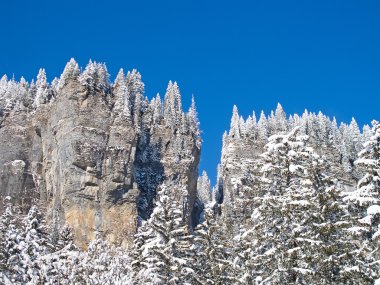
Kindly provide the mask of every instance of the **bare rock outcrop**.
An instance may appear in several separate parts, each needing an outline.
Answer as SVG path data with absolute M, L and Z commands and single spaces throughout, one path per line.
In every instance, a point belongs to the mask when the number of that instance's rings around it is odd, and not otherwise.
M 18 99 L 0 97 L 1 120 L 0 129 L 0 197 L 10 196 L 17 203 L 27 208 L 37 201 L 46 207 L 48 220 L 54 234 L 65 223 L 73 228 L 76 243 L 83 248 L 99 233 L 112 242 L 124 246 L 131 242 L 140 219 L 147 219 L 151 214 L 157 188 L 164 183 L 181 185 L 184 190 L 175 197 L 182 203 L 189 226 L 193 223 L 191 214 L 196 196 L 197 169 L 200 155 L 200 139 L 195 109 L 185 114 L 182 110 L 178 86 L 170 83 L 163 103 L 159 96 L 150 101 L 143 97 L 144 87 L 139 74 L 134 70 L 125 76 L 121 70 L 113 86 L 108 81 L 108 75 L 104 65 L 91 62 L 81 74 L 76 63 L 72 59 L 67 65 L 59 81 L 54 84 L 26 85 L 26 95 L 30 100 L 28 104 L 21 105 Z M 4 86 L 9 87 L 11 83 L 2 81 Z

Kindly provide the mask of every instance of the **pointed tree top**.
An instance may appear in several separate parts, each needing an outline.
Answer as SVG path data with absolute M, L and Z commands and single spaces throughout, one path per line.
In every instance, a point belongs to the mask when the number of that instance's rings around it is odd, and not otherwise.
M 253 111 L 252 115 L 252 119 L 255 124 L 257 120 L 257 119 L 255 111 Z
M 194 96 L 193 94 L 191 100 L 191 105 L 189 109 L 189 113 L 191 113 L 193 115 L 197 115 L 196 106 Z
M 79 66 L 77 62 L 76 62 L 74 58 L 71 58 L 67 63 L 64 69 L 65 70 L 67 69 L 72 71 L 77 70 L 79 74 Z
M 352 119 L 350 123 L 349 127 L 352 131 L 359 132 L 360 132 L 360 131 L 359 127 L 354 117 L 352 117 Z
M 125 78 L 123 67 L 122 69 L 121 67 L 117 75 L 116 80 L 117 82 L 117 80 L 121 80 Z
M 124 73 L 123 68 L 120 68 L 120 69 L 117 75 L 115 80 L 114 85 L 116 88 L 120 86 L 123 86 L 125 83 L 125 77 Z
M 38 82 L 39 78 L 46 77 L 46 72 L 44 68 L 40 68 L 37 76 L 37 80 Z
M 180 91 L 178 85 L 176 81 L 174 81 L 174 84 L 170 79 L 167 87 L 167 94 L 171 94 L 175 95 L 180 93 Z
M 1 78 L 0 82 L 1 81 L 2 82 L 7 82 L 8 80 L 8 78 L 6 74 L 4 74 Z
M 72 57 L 66 65 L 60 77 L 59 83 L 57 87 L 58 87 L 58 89 L 62 87 L 66 84 L 69 79 L 74 79 L 78 77 L 80 73 L 79 66 L 77 62 Z
M 40 68 L 37 76 L 37 80 L 36 83 L 37 87 L 45 87 L 47 85 L 47 81 L 45 69 L 44 68 Z
M 236 105 L 234 103 L 233 110 L 233 114 L 238 114 L 238 109 Z
M 275 113 L 277 116 L 280 115 L 282 116 L 285 115 L 285 112 L 281 104 L 279 103 L 278 102 L 277 107 L 275 111 Z
M 138 69 L 132 69 L 132 71 L 128 71 L 126 77 L 127 82 L 137 83 L 142 86 L 143 89 L 144 85 L 142 82 L 142 78 L 141 74 L 136 70 Z
M 230 130 L 229 135 L 232 137 L 236 138 L 240 138 L 240 118 L 238 113 L 238 109 L 236 105 L 234 105 L 233 108 L 231 120 L 230 125 Z
M 266 116 L 263 110 L 262 110 L 260 114 L 259 122 L 262 121 L 266 121 Z

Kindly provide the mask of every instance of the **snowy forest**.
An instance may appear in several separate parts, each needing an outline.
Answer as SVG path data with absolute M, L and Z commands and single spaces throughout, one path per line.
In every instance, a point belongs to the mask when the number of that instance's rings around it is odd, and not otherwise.
M 4 210 L 0 219 L 0 284 L 137 284 L 249 284 L 253 285 L 286 284 L 380 284 L 380 123 L 375 120 L 361 128 L 353 118 L 349 124 L 339 123 L 320 112 L 287 115 L 279 103 L 276 110 L 267 115 L 262 111 L 259 116 L 254 113 L 245 119 L 239 115 L 237 106 L 233 107 L 230 129 L 223 136 L 223 144 L 216 185 L 212 185 L 206 171 L 202 172 L 196 183 L 195 207 L 199 210 L 189 224 L 186 186 L 175 179 L 145 182 L 146 176 L 142 171 L 135 175 L 139 187 L 149 182 L 155 189 L 140 196 L 138 202 L 138 214 L 133 242 L 121 245 L 105 239 L 101 230 L 96 229 L 95 238 L 84 248 L 77 245 L 71 224 L 64 223 L 57 229 L 47 213 L 45 204 L 34 198 L 29 208 L 16 204 L 10 196 L 1 197 Z M 0 81 L 0 124 L 15 112 L 36 113 L 42 105 L 49 106 L 63 96 L 69 96 L 67 87 L 74 79 L 83 87 L 87 97 L 99 92 L 117 120 L 128 122 L 142 138 L 138 141 L 141 149 L 152 134 L 153 125 L 168 128 L 176 139 L 171 165 L 190 158 L 188 142 L 179 136 L 190 136 L 195 145 L 201 145 L 201 135 L 194 98 L 188 112 L 183 112 L 178 84 L 170 81 L 163 101 L 159 95 L 149 101 L 144 95 L 144 85 L 138 72 L 134 70 L 126 74 L 121 70 L 112 84 L 104 64 L 90 62 L 83 71 L 72 58 L 60 77 L 48 83 L 44 68 L 39 71 L 36 82 L 28 83 L 23 77 L 19 82 L 4 75 Z M 158 151 L 151 147 L 140 159 L 158 161 Z

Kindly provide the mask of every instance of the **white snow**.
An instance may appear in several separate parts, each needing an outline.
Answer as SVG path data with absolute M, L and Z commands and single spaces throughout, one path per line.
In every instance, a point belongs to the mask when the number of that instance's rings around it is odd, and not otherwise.
M 369 215 L 373 215 L 380 214 L 380 206 L 378 205 L 373 205 L 369 207 L 368 206 L 367 213 Z

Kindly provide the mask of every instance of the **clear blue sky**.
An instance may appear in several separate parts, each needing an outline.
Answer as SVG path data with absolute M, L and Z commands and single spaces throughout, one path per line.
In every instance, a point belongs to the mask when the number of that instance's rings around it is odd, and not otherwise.
M 302 113 L 305 108 L 315 112 L 321 110 L 329 116 L 335 115 L 339 121 L 350 121 L 353 115 L 361 126 L 375 118 L 380 119 L 380 1 L 311 1 L 263 1 L 95 1 L 37 1 L 1 1 L 1 11 L 0 74 L 14 74 L 17 80 L 22 75 L 29 80 L 35 77 L 40 67 L 45 67 L 50 79 L 60 75 L 66 62 L 73 56 L 83 67 L 91 59 L 106 63 L 113 79 L 120 67 L 127 69 L 137 68 L 142 74 L 149 99 L 158 92 L 164 93 L 168 80 L 177 80 L 181 89 L 185 107 L 189 106 L 192 93 L 196 99 L 204 139 L 200 169 L 206 169 L 214 181 L 216 166 L 220 158 L 222 132 L 228 128 L 233 104 L 238 105 L 240 112 L 246 116 L 254 110 L 272 110 L 279 100 L 287 113 Z

